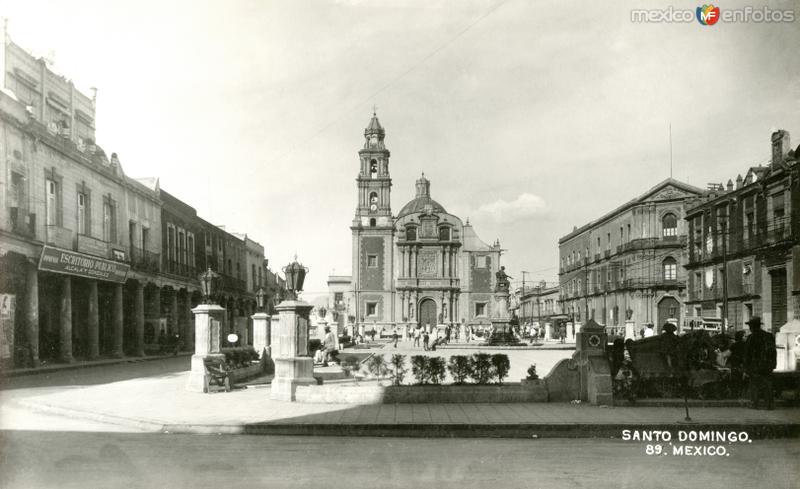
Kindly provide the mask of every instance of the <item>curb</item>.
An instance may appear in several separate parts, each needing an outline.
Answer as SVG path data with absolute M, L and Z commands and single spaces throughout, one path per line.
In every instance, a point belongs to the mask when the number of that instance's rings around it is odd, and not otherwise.
M 192 352 L 182 352 L 175 355 L 165 355 L 137 357 L 126 357 L 118 359 L 101 360 L 92 362 L 83 362 L 71 364 L 66 363 L 34 368 L 14 369 L 0 373 L 0 377 L 4 377 L 8 378 L 51 373 L 69 370 L 75 370 L 96 367 L 101 367 L 126 363 L 135 363 L 160 360 L 179 357 L 184 357 L 191 356 Z
M 624 430 L 651 431 L 668 431 L 677 439 L 679 431 L 746 431 L 750 439 L 800 438 L 800 424 L 781 423 L 737 424 L 733 423 L 691 424 L 673 423 L 641 424 L 531 424 L 527 423 L 517 424 L 355 424 L 345 425 L 323 424 L 306 424 L 298 425 L 273 423 L 244 425 L 244 434 L 259 435 L 320 436 L 434 438 L 515 438 L 520 439 L 557 438 L 597 438 L 620 439 Z
M 98 422 L 100 423 L 133 428 L 139 431 L 152 432 L 158 432 L 163 430 L 164 424 L 154 421 L 142 419 L 130 418 L 78 410 L 23 400 L 11 402 L 19 407 L 38 413 L 72 419 Z
M 651 431 L 668 431 L 676 438 L 679 431 L 745 431 L 751 439 L 800 438 L 800 423 L 687 423 L 677 420 L 673 422 L 637 424 L 633 423 L 552 423 L 475 424 L 433 423 L 374 424 L 297 424 L 273 422 L 244 424 L 191 424 L 169 423 L 83 411 L 22 400 L 14 402 L 19 406 L 39 413 L 132 428 L 144 432 L 171 434 L 296 436 L 390 437 L 417 438 L 506 438 L 527 439 L 550 438 L 595 438 L 620 439 L 624 430 Z

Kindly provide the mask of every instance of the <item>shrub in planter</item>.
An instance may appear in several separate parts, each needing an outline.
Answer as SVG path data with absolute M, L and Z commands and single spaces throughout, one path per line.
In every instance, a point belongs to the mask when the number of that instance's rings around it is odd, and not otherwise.
M 427 384 L 429 379 L 428 374 L 428 361 L 429 357 L 422 355 L 415 355 L 411 357 L 412 374 L 416 380 L 418 384 Z
M 455 355 L 450 357 L 449 363 L 447 367 L 456 384 L 464 383 L 465 380 L 470 377 L 472 372 L 470 358 L 462 355 Z
M 446 374 L 446 365 L 444 357 L 430 357 L 428 363 L 428 377 L 433 384 L 439 384 L 443 382 L 445 378 Z
M 539 377 L 536 370 L 536 364 L 533 364 L 528 368 L 527 373 L 527 379 L 530 380 L 535 380 L 539 379 Z
M 370 356 L 366 363 L 367 363 L 367 370 L 375 377 L 385 377 L 388 372 L 386 361 L 382 354 L 375 354 Z
M 479 384 L 487 384 L 494 376 L 492 369 L 491 355 L 486 353 L 476 353 L 472 355 L 471 364 L 471 376 L 474 381 Z
M 344 357 L 341 361 L 341 367 L 347 376 L 357 373 L 360 369 L 360 361 L 358 357 L 351 355 L 349 355 Z
M 508 356 L 505 354 L 493 354 L 491 357 L 491 363 L 493 368 L 494 374 L 498 378 L 498 383 L 502 383 L 503 379 L 507 376 L 510 368 L 510 362 Z
M 321 347 L 322 343 L 320 339 L 309 339 L 308 342 L 308 352 L 312 357 Z
M 404 379 L 407 370 L 405 366 L 406 359 L 406 355 L 398 354 L 392 355 L 390 363 L 392 368 L 391 370 L 392 374 L 393 385 L 401 385 Z
M 347 335 L 344 335 L 339 337 L 339 344 L 342 345 L 352 343 L 352 339 L 351 336 Z
M 253 361 L 258 360 L 259 355 L 252 346 L 248 346 L 244 347 L 225 348 L 220 350 L 220 352 L 225 355 L 225 361 L 229 368 L 234 369 L 248 366 Z

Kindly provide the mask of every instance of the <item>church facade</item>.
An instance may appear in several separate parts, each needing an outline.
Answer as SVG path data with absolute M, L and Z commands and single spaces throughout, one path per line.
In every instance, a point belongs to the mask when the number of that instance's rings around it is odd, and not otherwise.
M 415 196 L 394 215 L 392 211 L 391 196 L 390 151 L 384 146 L 385 131 L 374 113 L 364 133 L 365 141 L 359 153 L 359 171 L 356 179 L 358 202 L 352 224 L 352 304 L 349 311 L 359 326 L 383 331 L 406 327 L 466 324 L 474 326 L 489 325 L 493 306 L 492 294 L 500 264 L 501 248 L 498 240 L 490 246 L 482 241 L 469 223 L 450 213 L 431 197 L 431 183 L 423 174 L 416 182 Z

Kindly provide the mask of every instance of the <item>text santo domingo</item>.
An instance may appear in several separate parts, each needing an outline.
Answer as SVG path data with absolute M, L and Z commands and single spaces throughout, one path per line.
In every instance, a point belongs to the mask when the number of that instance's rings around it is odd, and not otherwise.
M 683 442 L 723 442 L 736 443 L 749 442 L 750 438 L 748 432 L 702 430 L 677 431 L 677 436 L 676 441 Z M 626 429 L 622 431 L 622 440 L 626 441 L 669 442 L 674 440 L 673 435 L 670 431 L 664 430 L 630 430 Z

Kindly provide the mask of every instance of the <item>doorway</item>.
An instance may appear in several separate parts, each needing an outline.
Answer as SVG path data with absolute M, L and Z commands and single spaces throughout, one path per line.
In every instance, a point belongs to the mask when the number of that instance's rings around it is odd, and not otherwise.
M 422 326 L 430 325 L 432 328 L 436 326 L 437 322 L 437 310 L 435 300 L 428 298 L 421 300 L 419 307 L 419 312 L 418 316 L 419 320 L 419 325 Z
M 662 299 L 658 306 L 658 322 L 655 326 L 656 332 L 660 334 L 661 328 L 669 319 L 673 319 L 679 322 L 679 313 L 680 303 L 673 297 L 668 297 Z

